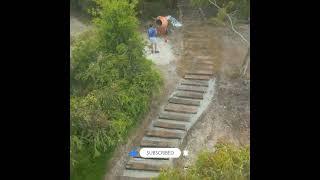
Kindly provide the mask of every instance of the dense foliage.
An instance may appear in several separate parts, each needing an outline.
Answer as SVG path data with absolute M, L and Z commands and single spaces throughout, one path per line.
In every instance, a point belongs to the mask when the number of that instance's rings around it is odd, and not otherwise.
M 161 180 L 201 180 L 205 179 L 210 180 L 250 180 L 250 162 L 249 147 L 237 147 L 231 144 L 219 143 L 216 147 L 216 151 L 212 152 L 206 151 L 200 153 L 197 160 L 194 165 L 190 167 L 186 170 L 180 169 L 169 169 L 162 171 L 158 179 Z
M 71 67 L 71 87 L 70 91 L 71 97 L 71 133 L 70 137 L 71 143 L 71 173 L 81 162 L 83 156 L 89 157 L 93 159 L 104 153 L 112 151 L 116 145 L 124 140 L 129 130 L 148 110 L 150 99 L 159 88 L 162 82 L 160 75 L 153 67 L 152 63 L 146 59 L 143 53 L 144 45 L 142 39 L 137 31 L 138 25 L 135 10 L 136 1 L 124 0 L 120 1 L 116 0 L 95 0 L 97 8 L 91 12 L 94 17 L 93 22 L 95 28 L 89 32 L 84 33 L 74 43 L 72 48 Z

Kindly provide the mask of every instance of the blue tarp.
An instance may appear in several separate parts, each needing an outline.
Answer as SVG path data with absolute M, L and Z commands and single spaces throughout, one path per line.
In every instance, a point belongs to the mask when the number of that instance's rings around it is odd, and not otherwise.
M 170 15 L 168 16 L 167 17 L 167 18 L 171 23 L 174 27 L 181 27 L 182 25 L 180 22 Z

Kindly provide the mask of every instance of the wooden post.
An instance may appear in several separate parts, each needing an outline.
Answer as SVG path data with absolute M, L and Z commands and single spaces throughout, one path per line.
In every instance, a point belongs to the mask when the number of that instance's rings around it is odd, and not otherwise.
M 249 46 L 247 53 L 241 66 L 241 71 L 240 69 L 241 76 L 244 76 L 245 75 L 249 65 L 249 60 L 250 52 L 250 48 Z

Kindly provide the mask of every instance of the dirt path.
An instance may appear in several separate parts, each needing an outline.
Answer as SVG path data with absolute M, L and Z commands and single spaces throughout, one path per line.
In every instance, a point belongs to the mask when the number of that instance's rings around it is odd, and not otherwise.
M 87 24 L 84 23 L 83 20 L 80 19 L 75 16 L 71 15 L 70 18 L 70 29 L 71 39 L 74 36 L 76 36 L 81 33 L 91 28 L 91 26 Z
M 183 167 L 187 167 L 195 161 L 197 154 L 203 150 L 210 150 L 214 151 L 215 144 L 220 140 L 228 141 L 240 145 L 250 144 L 250 80 L 239 79 L 239 68 L 247 51 L 247 47 L 242 43 L 240 39 L 236 36 L 227 28 L 217 28 L 211 27 L 210 32 L 216 36 L 213 47 L 217 47 L 218 51 L 215 58 L 217 82 L 216 95 L 208 109 L 208 113 L 200 120 L 197 123 L 190 132 L 186 141 L 185 147 L 189 152 L 189 156 L 181 158 L 177 165 Z M 242 26 L 241 30 L 249 40 L 250 31 L 248 26 Z M 250 73 L 248 77 L 250 78 Z

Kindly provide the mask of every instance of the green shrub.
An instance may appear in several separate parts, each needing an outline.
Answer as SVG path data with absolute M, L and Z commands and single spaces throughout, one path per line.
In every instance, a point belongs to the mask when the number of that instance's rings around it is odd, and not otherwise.
M 102 154 L 111 153 L 117 145 L 125 140 L 129 131 L 148 110 L 149 105 L 151 98 L 159 89 L 162 83 L 162 79 L 158 71 L 155 70 L 152 63 L 146 59 L 143 53 L 144 47 L 143 41 L 138 32 L 138 21 L 135 16 L 135 6 L 136 2 L 127 0 L 120 1 L 114 0 L 96 0 L 97 8 L 91 12 L 94 17 L 93 23 L 95 28 L 87 32 L 74 40 L 72 50 L 70 79 L 71 85 L 70 91 L 71 97 L 70 103 L 71 111 L 71 133 L 70 137 L 71 145 L 70 151 L 71 161 L 71 172 L 77 174 L 77 166 L 82 168 L 86 162 L 93 161 Z
M 216 146 L 216 151 L 214 152 L 204 151 L 199 154 L 196 163 L 186 170 L 180 169 L 171 169 L 163 170 L 158 178 L 160 180 L 200 180 L 204 179 L 217 180 L 250 180 L 250 163 L 249 146 L 245 147 L 236 147 L 235 145 L 223 143 L 221 143 Z

